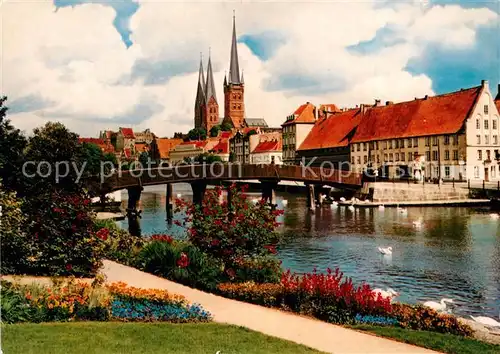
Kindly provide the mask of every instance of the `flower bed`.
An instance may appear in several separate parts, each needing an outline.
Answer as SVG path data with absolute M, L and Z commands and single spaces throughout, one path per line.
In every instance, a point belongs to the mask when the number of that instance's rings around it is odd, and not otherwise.
M 420 306 L 411 306 L 403 304 L 392 304 L 389 299 L 374 294 L 371 288 L 366 284 L 355 287 L 350 278 L 344 278 L 342 273 L 337 269 L 334 271 L 328 270 L 326 274 L 314 273 L 298 275 L 289 272 L 284 273 L 280 284 L 259 284 L 251 282 L 238 284 L 234 283 L 219 284 L 218 289 L 219 293 L 226 297 L 265 306 L 278 308 L 315 317 L 328 322 L 342 324 L 369 324 L 418 329 L 467 336 L 472 335 L 472 329 L 468 326 L 460 323 L 456 317 L 439 313 L 431 309 Z
M 70 281 L 66 284 L 54 284 L 50 287 L 36 284 L 24 285 L 2 282 L 1 294 L 2 308 L 1 320 L 6 323 L 27 322 L 39 322 L 89 320 L 106 321 L 110 320 L 129 321 L 149 321 L 188 322 L 207 321 L 211 320 L 211 315 L 197 304 L 190 305 L 184 297 L 172 294 L 164 290 L 156 289 L 141 289 L 128 286 L 124 283 L 114 283 L 103 287 L 98 281 L 91 285 L 81 282 Z

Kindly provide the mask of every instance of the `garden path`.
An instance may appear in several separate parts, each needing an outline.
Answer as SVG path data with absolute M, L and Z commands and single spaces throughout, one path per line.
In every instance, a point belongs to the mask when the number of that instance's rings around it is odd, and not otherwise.
M 366 354 L 371 353 L 396 354 L 426 354 L 437 353 L 430 350 L 356 331 L 313 319 L 277 310 L 225 298 L 191 288 L 111 261 L 105 260 L 102 272 L 107 276 L 107 282 L 113 282 L 122 281 L 131 286 L 142 288 L 153 288 L 164 289 L 173 293 L 185 296 L 189 302 L 200 304 L 212 314 L 215 322 L 224 323 L 245 327 L 265 334 L 302 344 L 321 351 L 338 354 Z M 225 354 L 222 345 L 220 353 Z

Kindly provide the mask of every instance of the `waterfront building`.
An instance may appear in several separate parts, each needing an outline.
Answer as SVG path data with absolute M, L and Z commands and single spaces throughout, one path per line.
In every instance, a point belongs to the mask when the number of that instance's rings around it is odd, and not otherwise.
M 126 128 L 120 127 L 117 133 L 116 138 L 116 150 L 120 152 L 121 151 L 125 149 L 132 149 L 135 143 L 135 135 L 132 128 Z
M 238 130 L 229 140 L 229 144 L 230 152 L 234 155 L 234 160 L 233 162 L 249 164 L 250 162 L 250 152 L 255 149 L 255 148 L 258 143 L 258 135 L 261 134 L 261 130 L 259 127 L 253 128 L 248 127 Z
M 253 135 L 254 139 L 258 141 L 255 147 L 251 150 L 250 155 L 250 164 L 283 164 L 282 147 L 282 137 L 280 132 L 276 132 L 274 133 L 266 133 L 258 135 Z
M 296 153 L 297 148 L 301 145 L 305 138 L 311 130 L 316 121 L 317 115 L 317 110 L 315 106 L 309 102 L 307 102 L 296 109 L 293 114 L 287 116 L 285 123 L 282 124 L 283 158 L 283 164 L 297 164 Z
M 134 132 L 135 139 L 135 143 L 141 143 L 150 145 L 153 141 L 155 138 L 154 132 L 153 134 L 150 130 L 151 129 L 145 129 L 144 131 L 140 132 Z
M 487 81 L 483 80 L 480 86 L 475 87 L 432 97 L 416 98 L 412 101 L 397 103 L 387 102 L 382 106 L 379 101 L 365 111 L 350 142 L 350 157 L 353 168 L 360 171 L 368 167 L 379 171 L 379 174 L 390 178 L 412 178 L 434 180 L 500 180 L 500 167 L 496 157 L 500 148 L 499 112 L 496 106 Z
M 170 162 L 174 164 L 193 159 L 203 153 L 206 152 L 205 148 L 209 140 L 204 141 L 189 141 L 183 142 L 177 145 L 172 149 L 171 149 L 169 154 Z
M 360 122 L 364 109 L 364 106 L 360 108 L 350 109 L 330 114 L 324 114 L 323 118 L 316 120 L 309 132 L 297 150 L 296 155 L 297 161 L 306 165 L 317 166 L 323 165 L 324 167 L 335 168 L 349 169 L 350 154 L 349 141 L 354 134 L 356 128 Z
M 223 162 L 228 162 L 229 160 L 230 155 L 229 144 L 229 140 L 227 139 L 219 139 L 216 145 L 209 149 L 208 152 L 216 156 L 220 157 Z

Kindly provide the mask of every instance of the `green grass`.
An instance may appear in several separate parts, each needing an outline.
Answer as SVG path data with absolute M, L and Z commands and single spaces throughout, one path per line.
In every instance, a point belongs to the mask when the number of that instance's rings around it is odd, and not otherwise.
M 127 354 L 183 353 L 190 354 L 204 353 L 214 354 L 220 350 L 220 354 L 247 353 L 321 353 L 312 349 L 290 342 L 271 337 L 240 327 L 212 323 L 192 324 L 144 323 L 92 322 L 68 323 L 20 324 L 2 326 L 2 349 L 5 354 L 59 354 L 108 354 L 112 353 Z
M 386 327 L 363 325 L 357 325 L 353 326 L 349 326 L 349 328 L 370 332 L 380 336 L 394 339 L 403 342 L 445 353 L 456 354 L 496 354 L 500 353 L 500 346 L 487 343 L 468 338 L 447 334 L 423 331 L 411 330 L 393 327 Z

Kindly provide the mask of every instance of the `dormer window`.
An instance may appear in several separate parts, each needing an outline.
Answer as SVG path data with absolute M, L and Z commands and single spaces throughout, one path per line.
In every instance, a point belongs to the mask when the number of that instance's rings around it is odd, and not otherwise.
M 489 110 L 489 109 L 488 105 L 484 105 L 484 114 L 488 114 Z

